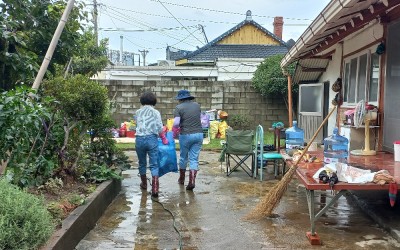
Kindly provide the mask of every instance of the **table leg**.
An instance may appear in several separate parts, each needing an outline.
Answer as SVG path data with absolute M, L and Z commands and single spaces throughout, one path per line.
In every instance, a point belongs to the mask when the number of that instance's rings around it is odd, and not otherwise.
M 309 213 L 311 226 L 311 234 L 314 235 L 315 233 L 315 199 L 314 190 L 310 190 L 306 189 L 307 202 L 308 202 Z
M 315 213 L 315 197 L 314 190 L 310 190 L 306 189 L 307 202 L 308 204 L 310 219 L 311 227 L 311 231 L 306 233 L 306 235 L 312 245 L 320 245 L 321 241 L 315 230 L 315 224 L 316 220 L 330 208 L 343 194 L 347 192 L 347 190 L 342 190 L 340 191 L 332 197 L 326 205 L 316 214 Z

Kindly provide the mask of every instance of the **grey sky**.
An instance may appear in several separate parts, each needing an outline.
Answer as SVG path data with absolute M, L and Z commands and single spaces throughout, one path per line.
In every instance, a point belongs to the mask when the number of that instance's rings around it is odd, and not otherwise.
M 273 33 L 273 16 L 284 16 L 283 41 L 291 39 L 297 40 L 307 27 L 321 11 L 328 4 L 329 0 L 234 0 L 228 1 L 206 0 L 199 1 L 193 0 L 143 0 L 139 1 L 117 0 L 96 0 L 99 4 L 99 38 L 109 38 L 109 48 L 114 49 L 120 49 L 120 35 L 124 36 L 123 51 L 136 52 L 145 49 L 149 51 L 146 60 L 146 64 L 156 62 L 165 58 L 165 50 L 167 45 L 180 49 L 195 50 L 197 46 L 201 47 L 206 43 L 203 35 L 198 28 L 198 24 L 203 25 L 207 38 L 211 41 L 245 19 L 246 10 L 252 10 L 253 20 Z M 143 31 L 109 31 L 105 29 L 126 29 Z M 147 31 L 155 28 L 157 31 Z M 86 0 L 90 4 L 93 0 Z

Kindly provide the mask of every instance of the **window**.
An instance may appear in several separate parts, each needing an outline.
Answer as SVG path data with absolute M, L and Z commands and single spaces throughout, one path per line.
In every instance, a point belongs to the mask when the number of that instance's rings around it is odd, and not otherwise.
M 318 83 L 320 84 L 301 84 L 299 87 L 299 112 L 303 115 L 309 115 L 322 116 L 323 89 L 323 84 Z
M 366 101 L 369 103 L 377 105 L 378 104 L 379 82 L 379 56 L 375 53 L 371 53 L 371 49 L 367 52 L 364 52 L 355 56 L 348 58 L 344 61 L 344 92 L 343 90 L 344 98 L 344 103 L 350 105 L 354 105 L 362 100 Z

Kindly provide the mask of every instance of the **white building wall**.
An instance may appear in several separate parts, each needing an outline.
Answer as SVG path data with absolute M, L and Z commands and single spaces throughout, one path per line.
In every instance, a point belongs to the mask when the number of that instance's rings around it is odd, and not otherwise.
M 108 68 L 101 72 L 92 78 L 99 80 L 136 80 L 140 81 L 147 80 L 170 80 L 174 78 L 209 78 L 209 80 L 217 79 L 218 75 L 217 68 L 213 67 L 185 67 L 173 66 L 169 67 L 159 66 L 148 66 L 144 67 L 126 66 L 125 67 L 117 66 L 118 67 Z
M 324 98 L 329 98 L 329 111 L 334 107 L 331 103 L 331 102 L 334 98 L 336 94 L 336 92 L 332 91 L 331 87 L 334 82 L 340 77 L 340 67 L 341 61 L 342 47 L 340 44 L 330 49 L 335 49 L 335 53 L 332 55 L 332 59 L 328 65 L 326 72 L 320 77 L 320 82 L 322 83 L 328 81 L 329 81 L 330 84 L 329 89 L 329 96 Z M 336 122 L 337 112 L 334 112 L 331 116 L 328 121 L 328 135 L 332 134 L 333 132 L 334 127 L 336 126 Z
M 252 78 L 258 66 L 264 59 L 264 58 L 245 59 L 241 58 L 225 58 L 219 59 L 216 63 L 218 70 L 218 81 L 251 81 Z
M 262 58 L 249 59 L 237 58 L 225 58 L 217 61 L 215 67 L 187 66 L 148 66 L 144 67 L 136 66 L 116 66 L 110 67 L 100 72 L 100 73 L 93 77 L 93 79 L 104 80 L 136 80 L 140 81 L 149 80 L 169 80 L 179 78 L 208 78 L 208 80 L 229 81 L 251 81 L 256 70 L 259 65 L 264 59 Z
M 338 77 L 343 78 L 340 74 L 342 55 L 342 49 L 343 51 L 343 57 L 366 46 L 372 43 L 377 40 L 381 39 L 383 35 L 383 26 L 378 23 L 370 25 L 358 32 L 353 34 L 344 40 L 343 44 L 338 44 L 327 51 L 334 49 L 336 49 L 328 66 L 325 73 L 320 77 L 320 82 L 330 81 L 329 103 L 330 111 L 333 106 L 331 103 L 335 96 L 337 94 L 331 90 L 331 87 Z M 337 114 L 336 112 L 328 119 L 328 134 L 332 134 L 333 130 L 336 125 L 336 120 Z M 372 49 L 376 49 L 376 44 Z

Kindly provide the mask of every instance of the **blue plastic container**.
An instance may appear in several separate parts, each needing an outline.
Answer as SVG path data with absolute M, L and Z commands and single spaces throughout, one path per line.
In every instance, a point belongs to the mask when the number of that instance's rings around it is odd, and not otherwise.
M 348 146 L 349 142 L 348 139 L 338 134 L 338 128 L 334 128 L 333 135 L 330 136 L 324 139 L 324 164 L 340 162 L 341 163 L 347 163 L 347 160 L 349 155 Z
M 300 147 L 303 147 L 304 145 L 304 130 L 298 127 L 297 125 L 297 121 L 293 121 L 293 127 L 289 128 L 285 131 L 286 141 L 285 140 L 286 147 L 286 151 L 290 151 L 288 150 L 293 149 Z

